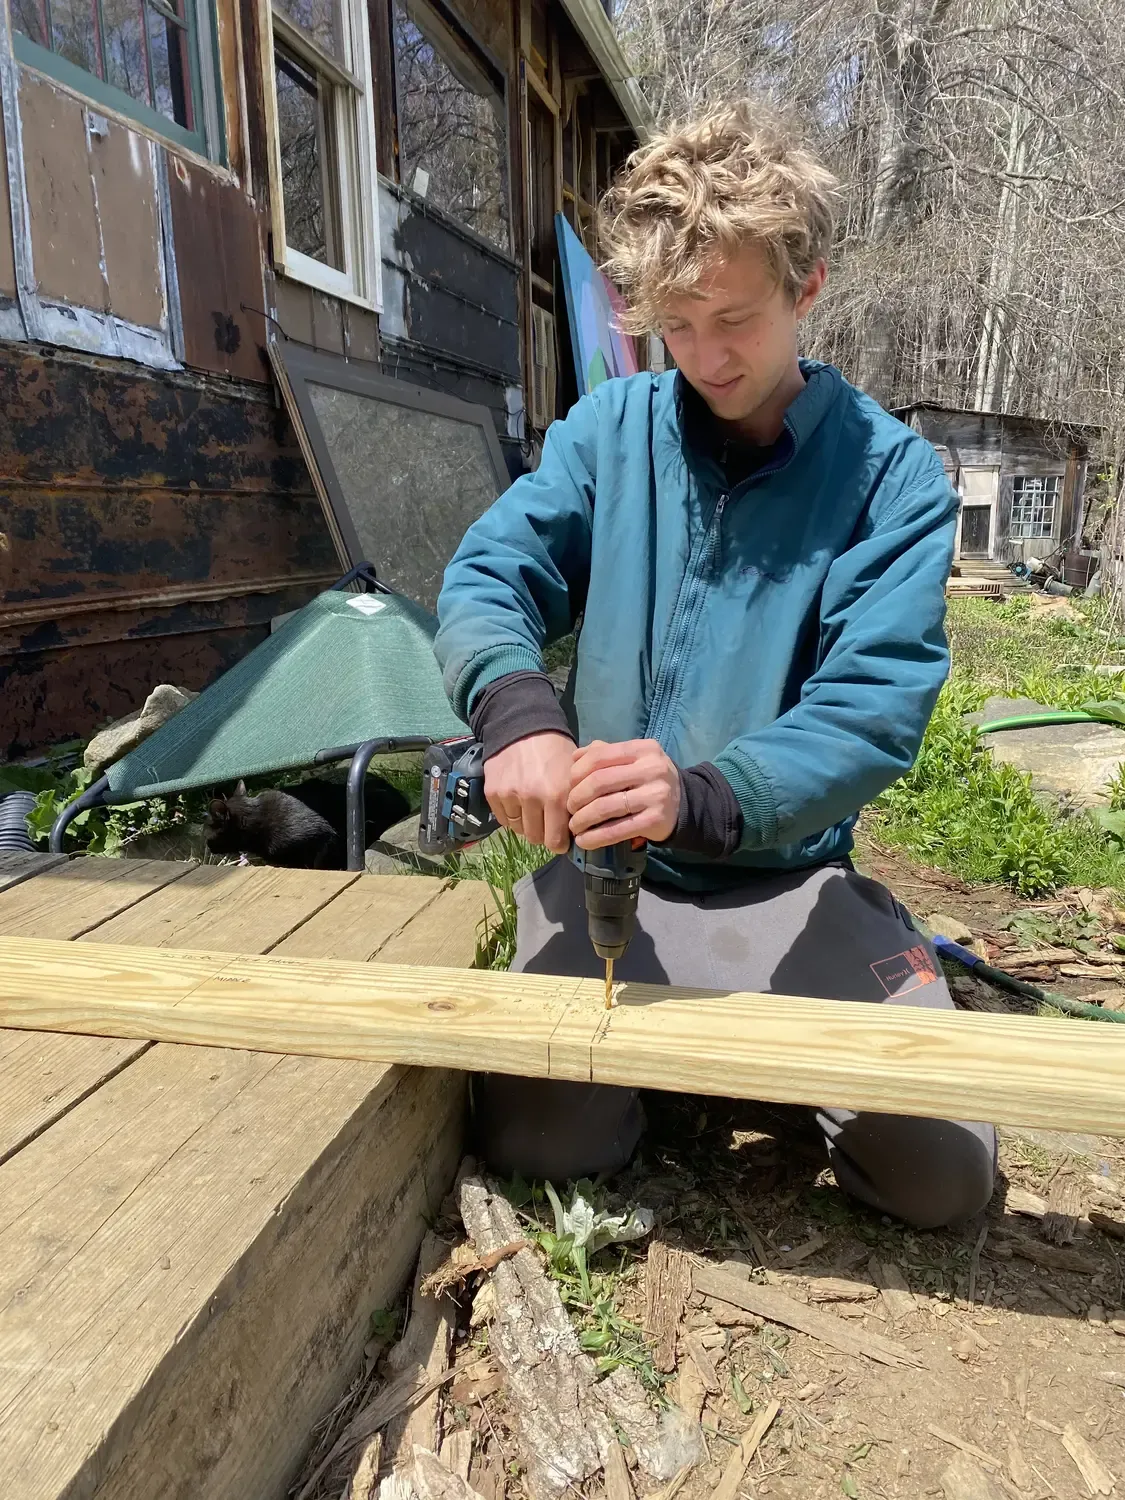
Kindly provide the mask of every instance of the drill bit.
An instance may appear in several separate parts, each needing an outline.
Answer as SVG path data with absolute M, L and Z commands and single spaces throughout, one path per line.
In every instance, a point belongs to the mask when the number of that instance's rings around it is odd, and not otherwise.
M 605 1007 L 607 1010 L 612 1008 L 612 996 L 614 965 L 614 960 L 610 958 L 605 961 L 606 968 L 605 983 Z

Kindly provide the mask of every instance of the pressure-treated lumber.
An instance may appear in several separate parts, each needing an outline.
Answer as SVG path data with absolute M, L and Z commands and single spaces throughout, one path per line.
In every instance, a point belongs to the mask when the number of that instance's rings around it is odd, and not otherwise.
M 856 1004 L 802 998 L 625 985 L 614 1010 L 606 1012 L 600 983 L 570 978 L 200 953 L 2 938 L 0 942 L 0 1025 L 290 1053 L 520 1074 L 938 1117 L 969 1118 L 1125 1136 L 1125 1035 L 1074 1021 Z

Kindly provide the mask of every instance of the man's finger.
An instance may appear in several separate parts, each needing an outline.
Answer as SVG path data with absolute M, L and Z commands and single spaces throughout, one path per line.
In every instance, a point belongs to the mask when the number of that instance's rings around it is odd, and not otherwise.
M 630 792 L 641 785 L 645 779 L 635 760 L 628 763 L 597 767 L 590 771 L 579 781 L 573 783 L 567 802 L 568 811 L 572 814 L 596 799 L 623 792 Z
M 606 847 L 623 841 L 636 839 L 647 840 L 644 825 L 647 818 L 638 816 L 601 824 L 575 836 L 575 842 L 580 848 L 588 850 Z
M 542 803 L 535 800 L 525 799 L 522 804 L 522 824 L 519 830 L 527 841 L 534 845 L 542 844 L 544 840 L 544 811 Z
M 599 825 L 624 821 L 643 816 L 651 811 L 651 797 L 647 795 L 644 788 L 633 788 L 593 800 L 574 812 L 570 820 L 571 831 L 576 835 Z
M 571 784 L 574 785 L 592 770 L 599 767 L 626 764 L 635 760 L 642 751 L 645 741 L 629 741 L 610 744 L 599 742 L 593 742 L 577 752 L 571 766 Z
M 558 800 L 552 798 L 544 807 L 543 845 L 555 853 L 566 853 L 570 843 L 570 830 L 566 807 Z

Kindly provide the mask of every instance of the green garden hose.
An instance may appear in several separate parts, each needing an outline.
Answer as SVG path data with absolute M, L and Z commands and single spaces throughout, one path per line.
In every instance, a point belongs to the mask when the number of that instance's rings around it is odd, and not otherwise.
M 1096 1021 L 1125 1023 L 1125 1010 L 1108 1010 L 1047 991 L 991 966 L 971 951 L 941 935 L 935 934 L 932 941 L 939 956 L 955 959 L 979 977 L 1007 991 L 1051 1006 L 1068 1014 Z

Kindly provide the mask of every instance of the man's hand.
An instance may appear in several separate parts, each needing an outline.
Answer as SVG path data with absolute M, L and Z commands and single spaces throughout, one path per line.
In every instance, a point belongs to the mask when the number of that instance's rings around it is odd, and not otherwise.
M 500 824 L 520 834 L 533 844 L 541 844 L 556 853 L 566 853 L 570 843 L 567 804 L 575 746 L 571 738 L 561 733 L 543 732 L 516 741 L 486 760 L 484 768 L 486 799 Z
M 566 804 L 570 817 L 569 829 L 581 849 L 601 848 L 630 839 L 664 843 L 675 829 L 680 807 L 681 787 L 679 770 L 656 741 L 639 740 L 613 744 L 597 741 L 573 751 L 569 796 Z

